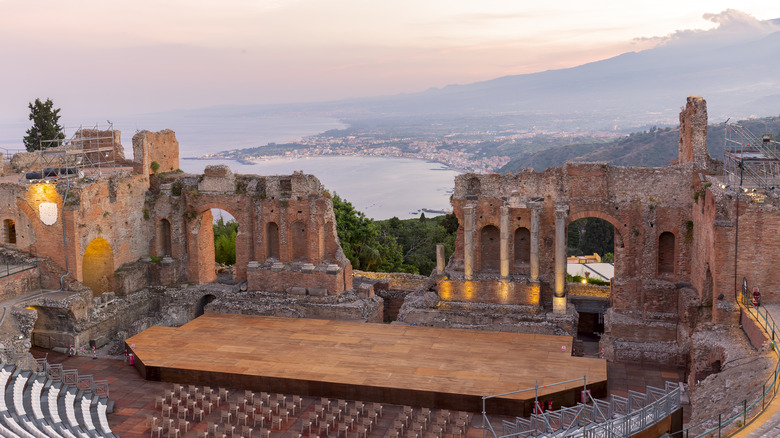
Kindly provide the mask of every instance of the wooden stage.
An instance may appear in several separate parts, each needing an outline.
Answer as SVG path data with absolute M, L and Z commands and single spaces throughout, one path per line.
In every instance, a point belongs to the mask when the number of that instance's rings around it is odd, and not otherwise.
M 572 337 L 337 321 L 207 313 L 181 327 L 153 327 L 125 341 L 136 357 L 135 366 L 145 379 L 294 394 L 482 412 L 482 395 L 491 395 L 540 386 L 587 376 L 588 387 L 594 396 L 605 396 L 607 388 L 607 369 L 605 359 L 571 357 Z M 506 415 L 528 415 L 535 395 L 532 391 L 489 400 L 488 412 Z M 539 389 L 540 400 L 554 399 L 555 406 L 574 404 L 584 384 L 581 380 L 574 383 Z

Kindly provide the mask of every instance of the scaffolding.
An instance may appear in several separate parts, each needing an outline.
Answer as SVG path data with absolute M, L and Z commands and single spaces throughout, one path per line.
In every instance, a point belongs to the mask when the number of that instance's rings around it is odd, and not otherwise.
M 118 141 L 112 122 L 107 125 L 96 125 L 89 127 L 80 126 L 73 129 L 74 133 L 70 138 L 40 141 L 40 157 L 36 164 L 28 175 L 27 179 L 66 178 L 75 177 L 81 177 L 87 174 L 95 174 L 100 175 L 103 169 L 116 167 L 117 161 L 117 149 Z
M 726 145 L 724 155 L 724 167 L 726 184 L 745 189 L 756 189 L 773 190 L 780 187 L 780 142 L 773 140 L 770 135 L 764 135 L 758 138 L 742 125 L 726 123 Z

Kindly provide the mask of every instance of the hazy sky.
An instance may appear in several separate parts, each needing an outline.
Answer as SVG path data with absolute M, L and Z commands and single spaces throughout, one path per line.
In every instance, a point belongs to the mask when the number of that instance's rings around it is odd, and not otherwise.
M 62 110 L 67 124 L 91 123 L 130 114 L 227 104 L 252 104 L 317 101 L 418 91 L 455 83 L 466 83 L 508 75 L 566 67 L 650 47 L 679 30 L 703 31 L 718 27 L 736 29 L 755 26 L 753 21 L 780 18 L 778 2 L 763 0 L 720 1 L 658 0 L 649 1 L 559 0 L 554 2 L 519 0 L 134 0 L 130 1 L 46 0 L 0 0 L 0 123 L 26 122 L 28 101 L 50 96 Z M 721 13 L 731 7 L 750 15 L 733 12 Z

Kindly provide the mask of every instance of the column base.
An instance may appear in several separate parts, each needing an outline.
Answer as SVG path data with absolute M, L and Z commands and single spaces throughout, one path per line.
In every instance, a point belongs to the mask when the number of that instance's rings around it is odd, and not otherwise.
M 552 296 L 553 306 L 553 313 L 558 314 L 565 314 L 567 305 L 567 296 L 560 297 Z

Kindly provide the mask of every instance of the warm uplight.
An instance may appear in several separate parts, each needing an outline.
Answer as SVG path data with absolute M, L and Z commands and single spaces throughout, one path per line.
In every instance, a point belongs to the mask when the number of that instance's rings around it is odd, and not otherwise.
M 587 280 L 586 279 L 582 279 L 581 282 L 583 284 L 587 284 Z
M 96 238 L 87 247 L 85 251 L 82 265 L 83 273 L 83 283 L 92 289 L 95 296 L 100 296 L 104 291 L 113 290 L 113 274 L 114 270 L 113 263 L 113 252 L 109 242 L 101 238 Z
M 438 292 L 440 300 L 450 301 L 452 298 L 452 281 L 441 281 L 438 285 Z
M 27 201 L 29 205 L 35 209 L 38 214 L 41 221 L 47 225 L 52 225 L 56 223 L 59 212 L 59 205 L 61 202 L 61 198 L 54 185 L 45 183 L 35 183 L 28 188 L 27 195 Z
M 463 300 L 471 302 L 475 298 L 476 286 L 475 282 L 471 281 L 466 281 L 463 283 L 463 287 L 464 293 Z
M 509 281 L 504 280 L 500 280 L 498 286 L 498 295 L 501 302 L 505 304 L 509 302 L 510 296 L 510 292 L 511 286 Z

